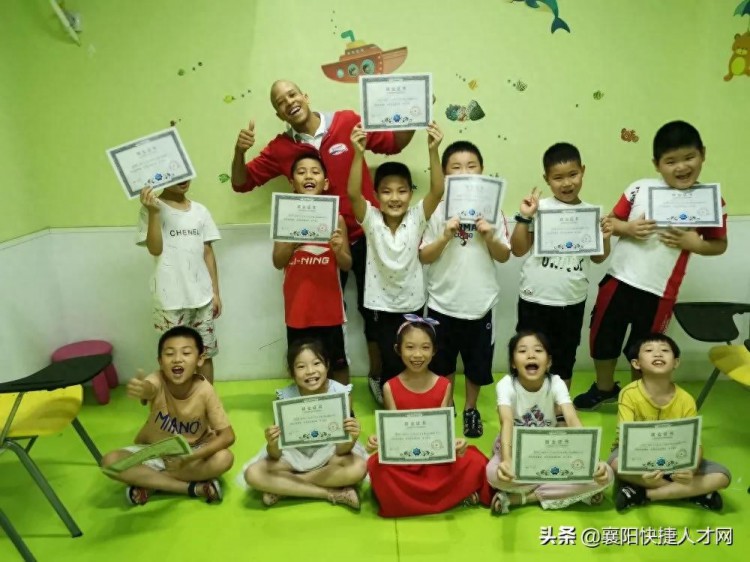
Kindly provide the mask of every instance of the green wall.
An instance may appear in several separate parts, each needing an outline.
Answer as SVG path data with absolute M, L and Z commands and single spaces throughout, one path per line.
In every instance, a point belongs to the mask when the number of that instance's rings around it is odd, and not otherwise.
M 335 61 L 346 46 L 339 33 L 352 28 L 357 38 L 378 44 L 384 51 L 407 45 L 410 54 L 398 72 L 433 72 L 437 116 L 446 133 L 446 143 L 464 137 L 483 149 L 487 173 L 498 173 L 510 180 L 505 212 L 512 214 L 520 197 L 541 180 L 541 154 L 549 144 L 564 139 L 579 145 L 588 168 L 583 195 L 588 201 L 610 207 L 630 180 L 651 175 L 650 142 L 658 125 L 681 117 L 699 126 L 709 151 L 702 179 L 721 182 L 730 215 L 750 215 L 750 197 L 745 188 L 750 121 L 747 105 L 750 77 L 741 76 L 724 83 L 734 34 L 746 31 L 750 17 L 732 16 L 739 0 L 558 0 L 560 14 L 572 31 L 549 32 L 554 15 L 545 7 L 533 10 L 520 1 L 480 0 L 456 8 L 455 2 L 383 0 L 373 3 L 332 0 L 191 0 L 68 0 L 67 7 L 83 15 L 82 47 L 73 44 L 53 17 L 47 0 L 3 0 L 0 24 L 4 78 L 0 83 L 0 190 L 12 220 L 0 226 L 1 241 L 46 227 L 129 225 L 134 223 L 139 203 L 127 200 L 106 159 L 104 149 L 166 127 L 175 119 L 199 175 L 193 184 L 193 197 L 208 205 L 218 223 L 268 222 L 271 189 L 238 196 L 218 176 L 228 172 L 237 131 L 253 117 L 260 144 L 282 129 L 268 101 L 269 84 L 278 77 L 294 79 L 308 92 L 314 109 L 358 108 L 357 85 L 333 82 L 324 76 L 319 65 Z M 414 169 L 417 185 L 427 185 L 424 133 L 418 133 L 402 157 Z M 443 113 L 449 104 L 465 105 L 474 98 L 487 114 L 481 121 L 451 122 Z M 635 130 L 640 142 L 624 142 L 620 137 L 621 128 Z

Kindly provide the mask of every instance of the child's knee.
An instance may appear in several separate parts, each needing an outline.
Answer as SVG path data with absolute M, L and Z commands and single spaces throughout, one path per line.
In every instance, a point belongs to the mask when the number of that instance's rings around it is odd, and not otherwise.
M 127 452 L 122 450 L 116 450 L 106 453 L 102 458 L 101 465 L 103 468 L 111 465 L 125 458 L 131 454 Z
M 234 461 L 234 456 L 232 452 L 228 449 L 224 449 L 219 451 L 214 454 L 214 461 L 217 465 L 217 469 L 224 473 L 231 469 Z

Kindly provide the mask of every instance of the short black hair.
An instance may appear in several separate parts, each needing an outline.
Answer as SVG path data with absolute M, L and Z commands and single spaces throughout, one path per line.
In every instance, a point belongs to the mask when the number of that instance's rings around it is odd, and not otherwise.
M 313 338 L 302 338 L 293 341 L 288 348 L 286 359 L 286 363 L 290 376 L 294 377 L 294 365 L 298 357 L 303 351 L 308 350 L 312 352 L 317 358 L 321 360 L 328 370 L 330 363 L 329 357 L 324 345 L 319 339 Z
M 672 351 L 675 358 L 680 359 L 681 351 L 677 343 L 670 337 L 663 333 L 655 332 L 647 335 L 637 340 L 629 349 L 627 355 L 628 360 L 637 359 L 641 348 L 645 343 L 660 342 L 668 344 Z
M 477 158 L 481 167 L 483 168 L 483 158 L 480 151 L 477 146 L 470 142 L 461 140 L 454 142 L 445 148 L 441 160 L 441 165 L 444 172 L 445 172 L 450 157 L 454 154 L 462 152 L 467 152 L 475 155 Z
M 553 145 L 546 150 L 543 156 L 543 165 L 545 173 L 546 174 L 552 166 L 563 163 L 572 162 L 576 162 L 580 166 L 582 163 L 581 155 L 577 147 L 569 143 L 561 142 Z
M 158 351 L 158 357 L 160 357 L 167 340 L 171 338 L 184 337 L 193 339 L 199 354 L 202 355 L 205 349 L 202 337 L 195 329 L 188 326 L 176 326 L 163 333 L 159 339 L 157 353 Z
M 545 334 L 541 332 L 533 330 L 522 330 L 513 335 L 508 343 L 508 364 L 509 372 L 513 378 L 518 376 L 518 371 L 513 362 L 515 350 L 522 338 L 529 336 L 536 337 L 547 354 L 551 357 L 551 349 L 549 341 Z M 551 360 L 555 360 L 553 356 Z M 545 374 L 549 375 L 549 372 Z
M 299 162 L 306 159 L 310 159 L 314 160 L 318 162 L 323 173 L 323 176 L 327 178 L 327 170 L 325 165 L 319 154 L 314 152 L 308 152 L 310 153 L 305 153 L 299 156 L 294 160 L 290 170 L 290 176 L 294 175 L 296 168 Z
M 416 189 L 412 182 L 412 176 L 407 166 L 400 162 L 385 162 L 376 168 L 374 183 L 376 192 L 379 188 L 381 181 L 388 176 L 395 176 L 403 178 L 411 189 Z
M 703 153 L 705 148 L 699 132 L 694 126 L 684 121 L 672 121 L 662 126 L 656 133 L 653 142 L 653 159 L 657 163 L 666 152 L 682 148 L 694 148 Z

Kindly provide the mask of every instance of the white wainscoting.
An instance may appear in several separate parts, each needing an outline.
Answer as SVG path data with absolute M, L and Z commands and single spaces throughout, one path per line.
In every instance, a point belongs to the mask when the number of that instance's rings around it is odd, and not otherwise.
M 145 249 L 135 245 L 133 227 L 51 229 L 0 244 L 0 349 L 7 368 L 0 371 L 0 382 L 28 375 L 47 364 L 50 353 L 58 346 L 81 339 L 100 338 L 114 343 L 115 363 L 123 379 L 131 377 L 139 366 L 149 370 L 156 365 L 156 337 L 150 324 L 151 301 L 147 286 L 154 262 Z M 272 267 L 268 225 L 226 225 L 221 228 L 223 239 L 215 244 L 224 309 L 217 324 L 220 352 L 215 361 L 217 380 L 272 378 L 284 375 L 285 335 L 281 289 L 282 274 Z M 750 262 L 747 242 L 750 238 L 750 217 L 731 217 L 729 223 L 729 250 L 722 256 L 710 258 L 692 256 L 679 298 L 683 301 L 709 300 L 750 302 Z M 496 372 L 504 371 L 507 363 L 505 344 L 514 331 L 519 268 L 523 260 L 513 258 L 497 268 L 503 290 L 497 309 Z M 681 379 L 704 378 L 710 370 L 706 355 L 709 345 L 691 340 L 673 320 L 669 331 L 683 348 L 683 363 L 678 374 Z M 353 376 L 366 375 L 367 361 L 361 319 L 356 311 L 354 283 L 350 280 L 345 294 L 350 314 L 348 341 Z M 588 326 L 584 326 L 577 367 L 585 371 L 592 368 L 588 353 Z M 596 284 L 606 270 L 606 264 L 593 268 L 588 310 L 594 303 Z M 748 317 L 740 323 L 742 338 L 748 337 Z

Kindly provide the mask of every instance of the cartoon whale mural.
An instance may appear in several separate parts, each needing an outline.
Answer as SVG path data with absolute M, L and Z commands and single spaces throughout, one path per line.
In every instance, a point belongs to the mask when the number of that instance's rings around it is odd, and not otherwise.
M 540 7 L 539 4 L 543 4 L 549 8 L 553 14 L 554 18 L 551 27 L 551 34 L 560 29 L 570 32 L 570 28 L 564 20 L 559 17 L 559 8 L 556 0 L 512 0 L 517 2 L 520 1 L 524 2 L 527 6 L 535 9 Z

